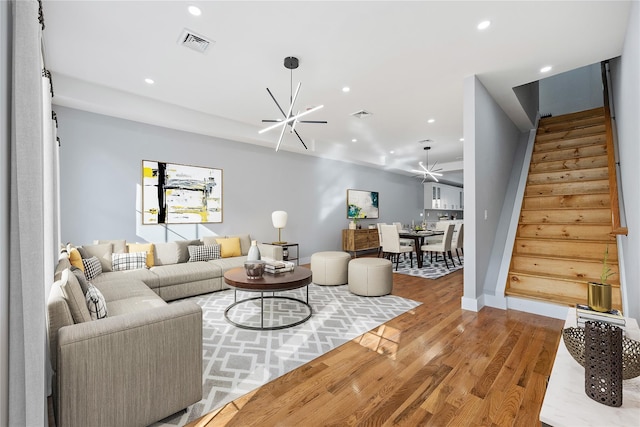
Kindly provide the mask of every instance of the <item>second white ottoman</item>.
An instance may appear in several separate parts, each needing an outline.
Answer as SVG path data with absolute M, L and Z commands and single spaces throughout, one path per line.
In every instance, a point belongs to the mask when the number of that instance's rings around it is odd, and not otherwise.
M 350 261 L 348 268 L 348 285 L 349 291 L 357 295 L 366 296 L 380 296 L 390 294 L 392 290 L 393 281 L 392 264 L 390 260 L 378 258 L 358 258 Z
M 313 283 L 319 285 L 342 285 L 347 283 L 348 278 L 347 274 L 349 261 L 351 260 L 351 256 L 347 252 L 335 251 L 326 251 L 312 254 L 310 263 L 311 267 Z

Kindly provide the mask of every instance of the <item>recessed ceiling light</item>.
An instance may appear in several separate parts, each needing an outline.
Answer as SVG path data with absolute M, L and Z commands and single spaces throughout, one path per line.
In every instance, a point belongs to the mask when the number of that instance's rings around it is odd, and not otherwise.
M 459 141 L 462 142 L 464 141 L 464 138 L 460 138 Z
M 484 30 L 488 28 L 491 24 L 492 23 L 488 20 L 486 20 L 481 22 L 477 25 L 477 29 L 480 30 Z
M 145 78 L 144 80 L 146 83 L 151 85 L 155 83 L 153 79 L 149 78 Z
M 545 73 L 549 72 L 552 68 L 551 66 L 544 66 L 546 67 L 542 67 L 540 70 L 541 73 Z
M 355 138 L 354 137 L 351 141 L 355 143 L 356 141 L 357 143 L 357 139 Z
M 192 5 L 188 7 L 188 12 L 194 16 L 200 16 L 202 12 L 201 13 L 201 9 L 196 6 Z
M 435 121 L 435 119 L 431 118 L 433 119 L 428 119 L 428 121 L 426 122 L 430 123 L 434 123 Z
M 392 150 L 388 153 L 393 154 L 396 152 L 393 150 Z
M 345 92 L 345 93 L 350 91 L 350 87 L 346 86 L 342 88 L 342 91 Z

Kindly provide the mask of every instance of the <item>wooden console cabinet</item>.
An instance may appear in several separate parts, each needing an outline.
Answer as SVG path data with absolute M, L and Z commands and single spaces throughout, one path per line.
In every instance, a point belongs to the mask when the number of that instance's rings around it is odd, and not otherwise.
M 344 251 L 351 252 L 357 257 L 357 251 L 361 251 L 374 249 L 378 249 L 379 245 L 378 229 L 342 229 L 342 247 Z

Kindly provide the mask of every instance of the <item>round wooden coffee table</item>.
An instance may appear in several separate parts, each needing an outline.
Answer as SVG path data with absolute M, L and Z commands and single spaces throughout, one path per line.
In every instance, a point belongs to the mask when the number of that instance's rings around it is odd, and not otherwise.
M 226 308 L 224 315 L 226 320 L 233 325 L 241 328 L 255 330 L 272 330 L 288 328 L 301 324 L 308 320 L 312 314 L 312 309 L 309 303 L 308 286 L 312 280 L 312 273 L 308 268 L 295 266 L 294 271 L 275 274 L 264 273 L 262 277 L 258 279 L 251 279 L 247 277 L 245 270 L 243 267 L 231 269 L 224 273 L 224 280 L 227 285 L 234 289 L 234 302 Z M 309 312 L 307 316 L 296 322 L 273 326 L 264 326 L 264 299 L 275 300 L 289 300 L 306 306 Z M 258 299 L 260 300 L 260 327 L 239 323 L 230 319 L 228 314 L 231 309 L 239 305 Z M 301 288 L 306 286 L 306 301 L 292 297 L 275 295 L 276 292 L 288 291 Z M 237 290 L 252 292 L 259 292 L 260 296 L 249 298 L 237 301 Z M 263 295 L 266 293 L 273 293 L 270 295 Z

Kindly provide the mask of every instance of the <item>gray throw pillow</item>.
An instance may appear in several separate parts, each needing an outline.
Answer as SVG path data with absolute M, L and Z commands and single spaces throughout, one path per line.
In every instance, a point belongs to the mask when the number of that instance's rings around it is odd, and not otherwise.
M 88 285 L 85 274 L 82 270 L 77 267 L 73 266 L 70 267 L 71 272 L 75 275 L 79 283 L 82 290 L 83 294 L 86 294 L 88 287 Z

